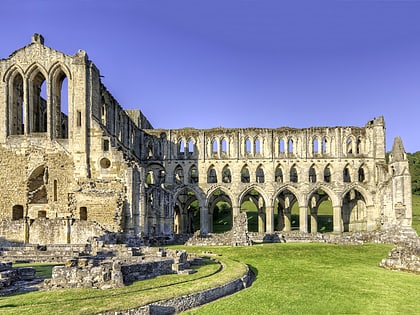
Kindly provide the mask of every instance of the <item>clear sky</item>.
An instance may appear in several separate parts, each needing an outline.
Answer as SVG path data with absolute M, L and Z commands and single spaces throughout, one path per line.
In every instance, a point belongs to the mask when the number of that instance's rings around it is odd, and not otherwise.
M 401 135 L 407 152 L 420 151 L 420 1 L 410 0 L 347 0 L 310 0 L 306 1 L 294 0 L 152 0 L 73 0 L 69 1 L 47 0 L 2 0 L 0 26 L 0 58 L 7 58 L 13 51 L 30 43 L 32 34 L 36 32 L 44 36 L 46 45 L 72 55 L 79 49 L 85 50 L 104 76 L 103 82 L 124 109 L 141 109 L 155 128 L 267 127 L 272 128 L 287 126 L 299 128 L 315 126 L 364 126 L 367 121 L 381 115 L 385 117 L 387 132 L 387 150 L 391 149 L 394 136 Z

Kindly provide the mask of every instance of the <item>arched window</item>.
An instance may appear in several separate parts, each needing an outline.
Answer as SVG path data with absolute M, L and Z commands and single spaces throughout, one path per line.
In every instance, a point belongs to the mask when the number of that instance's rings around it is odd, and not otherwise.
M 246 165 L 242 168 L 241 173 L 241 182 L 244 183 L 249 183 L 250 181 L 250 173 L 248 168 Z
M 217 183 L 217 174 L 215 169 L 213 165 L 211 166 L 210 167 L 208 171 L 207 178 L 207 182 L 210 183 Z
M 251 152 L 251 141 L 248 139 L 246 139 L 245 144 L 245 152 L 246 154 L 250 154 Z
M 364 182 L 365 180 L 365 172 L 363 166 L 359 168 L 358 171 L 358 181 L 360 182 Z
M 194 154 L 194 142 L 191 138 L 188 142 L 188 152 L 192 154 L 193 152 Z
M 262 167 L 263 166 L 259 166 L 256 171 L 256 182 L 259 183 L 264 183 L 265 181 L 264 171 Z
M 12 135 L 20 135 L 24 134 L 24 105 L 23 100 L 24 96 L 23 89 L 23 79 L 21 74 L 17 73 L 11 80 L 12 84 L 11 82 L 9 89 L 9 133 Z
M 218 144 L 216 139 L 215 138 L 212 142 L 212 154 L 217 154 L 218 152 Z
M 346 150 L 347 154 L 352 154 L 353 152 L 353 147 L 352 149 L 353 142 L 351 137 L 348 137 L 346 144 Z
M 185 144 L 184 140 L 180 140 L 179 143 L 179 154 L 182 155 L 185 153 Z
M 323 154 L 327 153 L 327 139 L 324 137 L 322 141 L 322 149 L 321 149 Z
M 280 139 L 279 144 L 279 153 L 285 153 L 285 143 L 283 139 Z
M 227 153 L 227 143 L 226 139 L 222 139 L 221 144 L 221 148 L 222 154 L 226 155 Z
M 107 122 L 107 108 L 105 102 L 105 100 L 102 96 L 102 100 L 101 115 L 101 120 L 102 124 L 106 126 Z
M 298 181 L 298 175 L 297 170 L 295 165 L 291 167 L 290 172 L 290 182 L 292 182 L 297 183 Z
M 351 179 L 350 170 L 348 166 L 346 166 L 343 171 L 343 182 L 351 182 Z
M 314 183 L 316 183 L 316 171 L 314 165 L 312 165 L 309 170 L 309 182 Z
M 46 80 L 43 74 L 39 70 L 36 74 L 31 77 L 30 84 L 30 114 L 31 112 L 30 120 L 30 124 L 31 132 L 47 132 L 47 101 L 46 84 Z
M 292 154 L 294 152 L 293 145 L 293 139 L 290 138 L 288 142 L 288 153 Z
M 226 165 L 223 170 L 222 173 L 222 179 L 223 183 L 231 183 L 232 178 L 231 177 L 231 171 L 228 165 Z
M 255 142 L 255 153 L 260 154 L 261 152 L 260 140 L 258 139 L 256 139 Z
M 330 183 L 331 181 L 331 167 L 329 164 L 325 167 L 324 172 L 324 182 Z
M 317 154 L 319 153 L 318 149 L 319 151 L 318 144 L 318 139 L 316 138 L 314 139 L 313 140 L 313 154 Z
M 361 149 L 362 144 L 361 137 L 359 137 L 357 138 L 356 147 L 356 154 L 361 154 L 362 152 L 362 147 Z
M 194 184 L 198 183 L 199 179 L 198 174 L 198 170 L 196 166 L 194 165 L 192 166 L 191 167 L 189 173 L 189 182 L 193 184 Z
M 280 183 L 284 182 L 283 181 L 283 172 L 280 166 L 277 166 L 277 167 L 275 171 L 275 182 Z
M 174 182 L 177 184 L 183 184 L 184 182 L 184 175 L 183 168 L 179 165 L 175 168 L 174 177 Z

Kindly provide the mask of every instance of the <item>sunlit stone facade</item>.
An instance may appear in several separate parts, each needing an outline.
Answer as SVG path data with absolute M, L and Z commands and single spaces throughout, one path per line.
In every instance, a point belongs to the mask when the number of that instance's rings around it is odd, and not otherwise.
M 91 237 L 97 237 L 112 232 L 121 236 L 170 237 L 179 233 L 190 233 L 199 228 L 202 233 L 213 232 L 214 213 L 222 205 L 230 211 L 231 224 L 247 203 L 254 206 L 260 233 L 297 230 L 310 233 L 319 231 L 318 208 L 323 201 L 330 202 L 331 232 L 367 231 L 394 226 L 411 226 L 411 182 L 406 155 L 400 138 L 396 138 L 388 160 L 386 156 L 384 117 L 375 118 L 362 127 L 315 127 L 299 129 L 290 128 L 194 129 L 155 129 L 139 110 L 124 110 L 101 82 L 100 73 L 84 51 L 68 55 L 45 46 L 43 37 L 35 33 L 30 44 L 12 53 L 7 59 L 0 59 L 0 236 L 5 243 L 84 243 Z

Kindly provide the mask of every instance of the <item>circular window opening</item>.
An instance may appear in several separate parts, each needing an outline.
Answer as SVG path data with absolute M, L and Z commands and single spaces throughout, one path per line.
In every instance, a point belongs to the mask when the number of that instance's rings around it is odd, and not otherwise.
M 105 169 L 109 168 L 111 165 L 111 161 L 107 158 L 102 158 L 100 161 L 100 166 Z

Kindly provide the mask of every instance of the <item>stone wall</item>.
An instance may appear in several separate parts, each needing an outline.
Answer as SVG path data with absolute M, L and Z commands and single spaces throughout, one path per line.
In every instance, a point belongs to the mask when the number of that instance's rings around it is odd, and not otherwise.
M 219 286 L 199 292 L 183 296 L 177 297 L 173 299 L 162 301 L 134 309 L 121 311 L 110 311 L 99 313 L 102 315 L 163 315 L 177 314 L 213 301 L 220 298 L 237 292 L 250 286 L 254 280 L 255 276 L 247 267 L 247 272 L 240 278 Z

